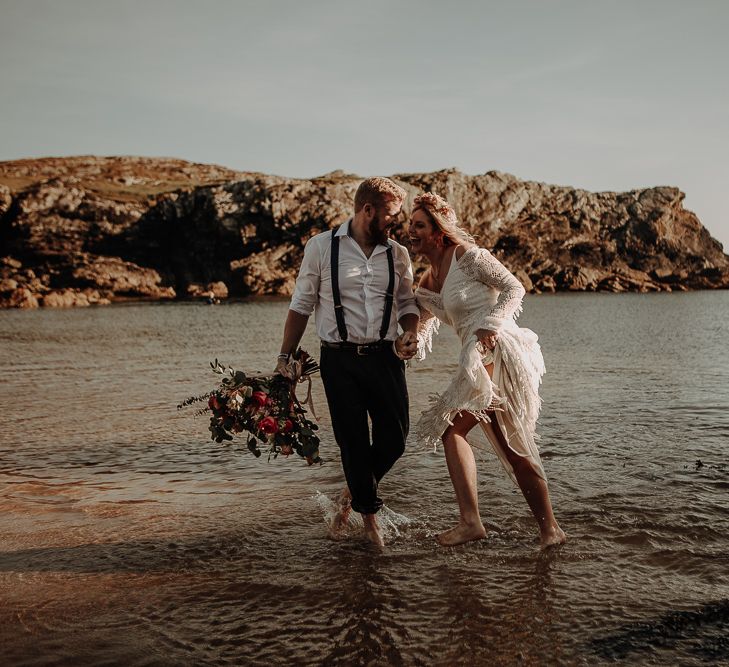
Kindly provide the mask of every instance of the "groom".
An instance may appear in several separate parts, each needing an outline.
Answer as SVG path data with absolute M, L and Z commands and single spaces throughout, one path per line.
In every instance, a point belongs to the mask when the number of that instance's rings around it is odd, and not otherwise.
M 368 539 L 380 547 L 384 543 L 375 515 L 384 502 L 378 497 L 378 483 L 403 453 L 409 428 L 408 399 L 403 360 L 411 358 L 417 351 L 416 332 L 419 314 L 413 293 L 413 274 L 408 252 L 403 246 L 388 238 L 390 230 L 399 223 L 406 192 L 391 180 L 377 177 L 364 180 L 355 193 L 353 218 L 339 227 L 312 237 L 306 245 L 285 325 L 276 371 L 283 374 L 290 356 L 297 348 L 313 311 L 321 346 L 320 367 L 336 441 L 339 447 L 347 486 L 343 495 L 337 525 L 346 525 L 351 495 L 351 508 L 362 514 Z M 368 416 L 372 423 L 372 437 L 370 441 Z M 398 322 L 404 332 L 398 336 Z

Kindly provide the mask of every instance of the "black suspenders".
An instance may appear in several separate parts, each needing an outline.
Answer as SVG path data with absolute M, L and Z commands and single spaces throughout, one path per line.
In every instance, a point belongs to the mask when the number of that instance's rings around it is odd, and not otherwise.
M 340 237 L 336 235 L 337 229 L 333 229 L 332 233 L 331 250 L 331 281 L 337 327 L 341 340 L 346 343 L 348 338 L 339 286 L 339 245 Z M 392 247 L 389 241 L 386 252 L 388 264 L 389 277 L 382 323 L 379 332 L 381 342 L 388 332 L 393 306 L 395 275 Z
M 388 330 L 392 311 L 394 290 L 394 282 L 395 276 L 394 267 L 394 263 L 391 244 L 388 241 L 387 252 L 386 250 L 388 264 L 389 278 L 388 286 L 385 301 L 385 307 L 383 315 L 383 320 L 380 329 L 380 340 L 384 339 Z
M 337 327 L 341 340 L 345 343 L 348 339 L 348 334 L 345 323 L 344 316 L 339 287 L 338 273 L 339 263 L 339 238 L 336 234 L 337 229 L 332 229 L 331 260 L 331 281 Z

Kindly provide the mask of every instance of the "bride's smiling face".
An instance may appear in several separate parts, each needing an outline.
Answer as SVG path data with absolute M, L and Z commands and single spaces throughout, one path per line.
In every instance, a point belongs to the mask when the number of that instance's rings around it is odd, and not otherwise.
M 408 238 L 413 252 L 417 254 L 423 254 L 437 247 L 437 240 L 440 235 L 434 224 L 424 210 L 418 208 L 411 216 L 408 231 Z

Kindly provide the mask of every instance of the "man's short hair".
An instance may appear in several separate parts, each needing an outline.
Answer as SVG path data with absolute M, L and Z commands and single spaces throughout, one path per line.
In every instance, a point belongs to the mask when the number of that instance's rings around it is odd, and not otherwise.
M 390 179 L 382 177 L 372 177 L 364 180 L 359 186 L 355 194 L 354 203 L 354 210 L 356 214 L 368 203 L 377 208 L 384 206 L 388 200 L 394 200 L 400 202 L 404 201 L 407 196 L 406 191 Z

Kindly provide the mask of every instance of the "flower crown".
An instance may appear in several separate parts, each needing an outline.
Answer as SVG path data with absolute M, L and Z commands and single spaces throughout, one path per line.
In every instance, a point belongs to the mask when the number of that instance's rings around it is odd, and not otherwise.
M 443 217 L 448 222 L 454 225 L 458 224 L 457 216 L 454 210 L 447 201 L 435 193 L 431 192 L 427 192 L 417 196 L 414 200 L 414 207 L 422 206 L 431 212 Z

